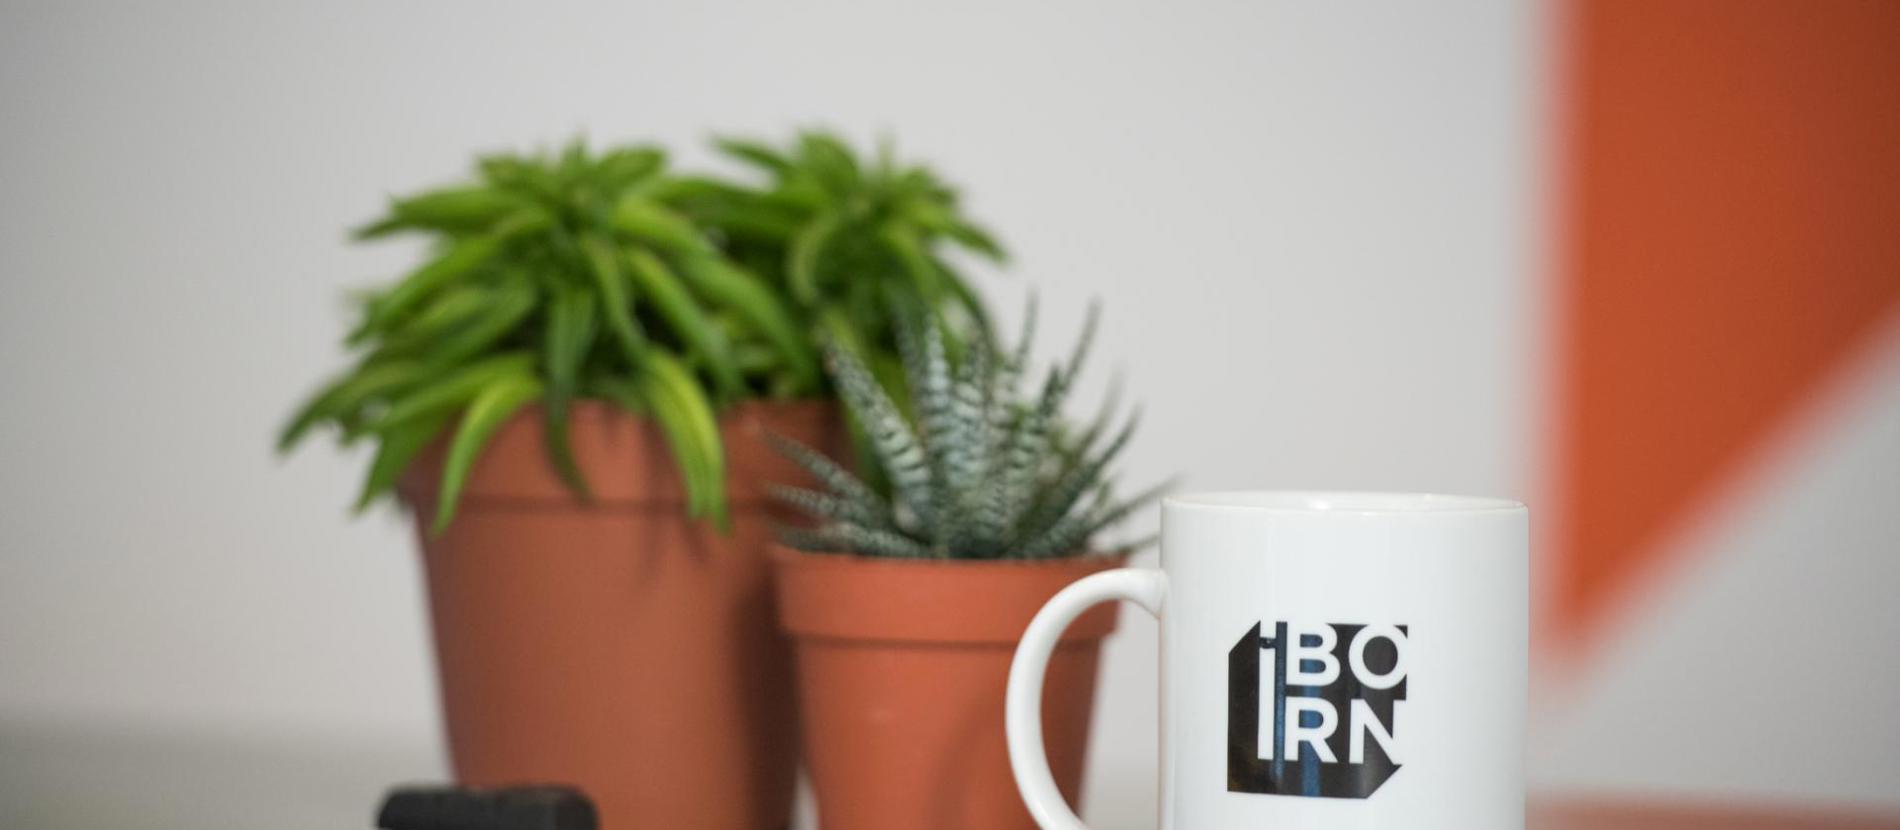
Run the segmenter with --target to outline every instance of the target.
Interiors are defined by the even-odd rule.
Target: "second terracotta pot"
[[[1091,556],[1041,562],[898,560],[780,550],[775,556],[782,623],[794,639],[804,748],[823,830],[1036,830],[1011,776],[1004,730],[1004,695],[1016,642],[1039,608],[1059,590],[1083,576],[1120,565],[1120,557]],[[1055,780],[1073,805],[1078,799],[1093,703],[1100,641],[1114,629],[1117,608],[1108,604],[1088,611],[1069,628],[1048,667],[1043,710],[1045,744]]]

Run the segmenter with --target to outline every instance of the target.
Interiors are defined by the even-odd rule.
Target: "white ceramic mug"
[[[1257,492],[1182,496],[1164,500],[1160,569],[1124,568],[1084,578],[1057,594],[1028,626],[1015,656],[1007,694],[1007,728],[1012,767],[1028,808],[1044,830],[1085,830],[1050,778],[1041,737],[1041,683],[1050,653],[1065,626],[1087,607],[1106,600],[1133,601],[1161,619],[1161,829],[1172,830],[1521,830],[1524,825],[1524,755],[1528,662],[1528,512],[1520,503],[1496,499],[1415,494]]]

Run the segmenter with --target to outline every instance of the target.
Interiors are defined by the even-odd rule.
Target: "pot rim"
[[[568,415],[575,458],[593,491],[591,500],[580,499],[559,476],[547,454],[544,435],[546,405],[538,401],[522,407],[498,428],[475,460],[460,500],[464,510],[480,507],[501,510],[557,508],[594,511],[673,510],[684,514],[685,488],[661,428],[651,418],[598,399],[574,400]],[[794,463],[768,447],[762,439],[767,434],[785,435],[823,450],[842,440],[843,431],[835,401],[822,398],[752,399],[738,402],[717,413],[720,436],[725,452],[728,497],[735,508],[764,507],[770,503],[763,485],[769,481],[797,481],[802,473]],[[393,490],[405,507],[431,509],[440,494],[440,477],[453,429],[435,436],[404,469]]]
[[[1034,559],[1012,558],[969,558],[953,557],[931,558],[892,557],[837,551],[810,551],[775,542],[771,546],[770,555],[774,561],[789,564],[807,564],[817,567],[873,567],[886,564],[898,567],[916,567],[931,566],[975,569],[992,566],[999,569],[1022,568],[1044,568],[1055,569],[1072,568],[1079,562],[1124,561],[1134,555],[1133,551],[1113,552],[1093,549],[1067,555]]]
[[[1059,591],[1086,575],[1124,566],[1129,554],[1084,554],[1049,560],[998,560],[910,559],[806,552],[775,544],[770,552],[775,572],[781,625],[795,640],[907,645],[1013,648],[1033,617]],[[1064,646],[1099,641],[1114,629],[1118,607],[1108,603],[1084,613],[1063,635]]]

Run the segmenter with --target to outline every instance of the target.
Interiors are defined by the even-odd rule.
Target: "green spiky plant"
[[[1131,438],[1138,418],[1132,412],[1108,438],[1116,410],[1113,394],[1092,424],[1079,431],[1065,428],[1061,410],[1087,355],[1096,321],[1095,309],[1068,362],[1050,368],[1034,395],[1019,390],[1036,317],[1032,304],[1017,348],[1004,355],[981,340],[973,341],[961,360],[951,358],[941,324],[929,317],[901,327],[902,361],[914,399],[915,419],[909,419],[853,353],[834,343],[826,351],[827,367],[844,403],[868,432],[876,460],[891,485],[883,493],[816,451],[787,439],[777,439],[780,450],[812,474],[824,490],[777,487],[774,495],[812,520],[812,528],[781,528],[783,541],[802,550],[904,558],[963,559],[1043,559],[1088,553],[1094,536],[1159,495],[1159,486],[1127,500],[1114,499],[1107,470]]]
[[[593,153],[578,141],[559,154],[494,155],[480,160],[471,183],[392,200],[388,215],[356,233],[363,240],[410,232],[433,241],[428,261],[401,280],[367,297],[345,345],[357,354],[353,368],[320,389],[285,426],[278,446],[288,451],[320,425],[335,425],[345,443],[372,438],[378,447],[357,505],[359,510],[389,493],[404,468],[436,436],[451,432],[433,528],[438,532],[452,520],[471,467],[494,432],[520,408],[539,402],[545,408],[547,455],[568,485],[583,499],[589,494],[569,447],[567,414],[574,400],[600,399],[653,418],[663,430],[686,484],[689,514],[725,523],[725,465],[715,412],[744,399],[809,397],[829,393],[814,344],[821,328],[881,361],[896,348],[887,322],[826,311],[856,302],[858,283],[836,274],[818,283],[818,293],[793,301],[779,272],[758,273],[739,264],[722,247],[730,235],[697,221],[685,210],[702,191],[667,173],[663,153],[647,146]],[[873,230],[854,225],[831,244],[858,248],[850,238]],[[750,192],[732,185],[727,196]]]

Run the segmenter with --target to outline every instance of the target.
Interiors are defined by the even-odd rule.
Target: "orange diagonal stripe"
[[[1900,3],[1883,0],[1580,0],[1571,7],[1568,188],[1558,475],[1565,516],[1560,523],[1556,598],[1559,635],[1583,635],[1662,554],[1659,537],[1747,461],[1751,449],[1802,405],[1824,375],[1864,342],[1900,299]]]

